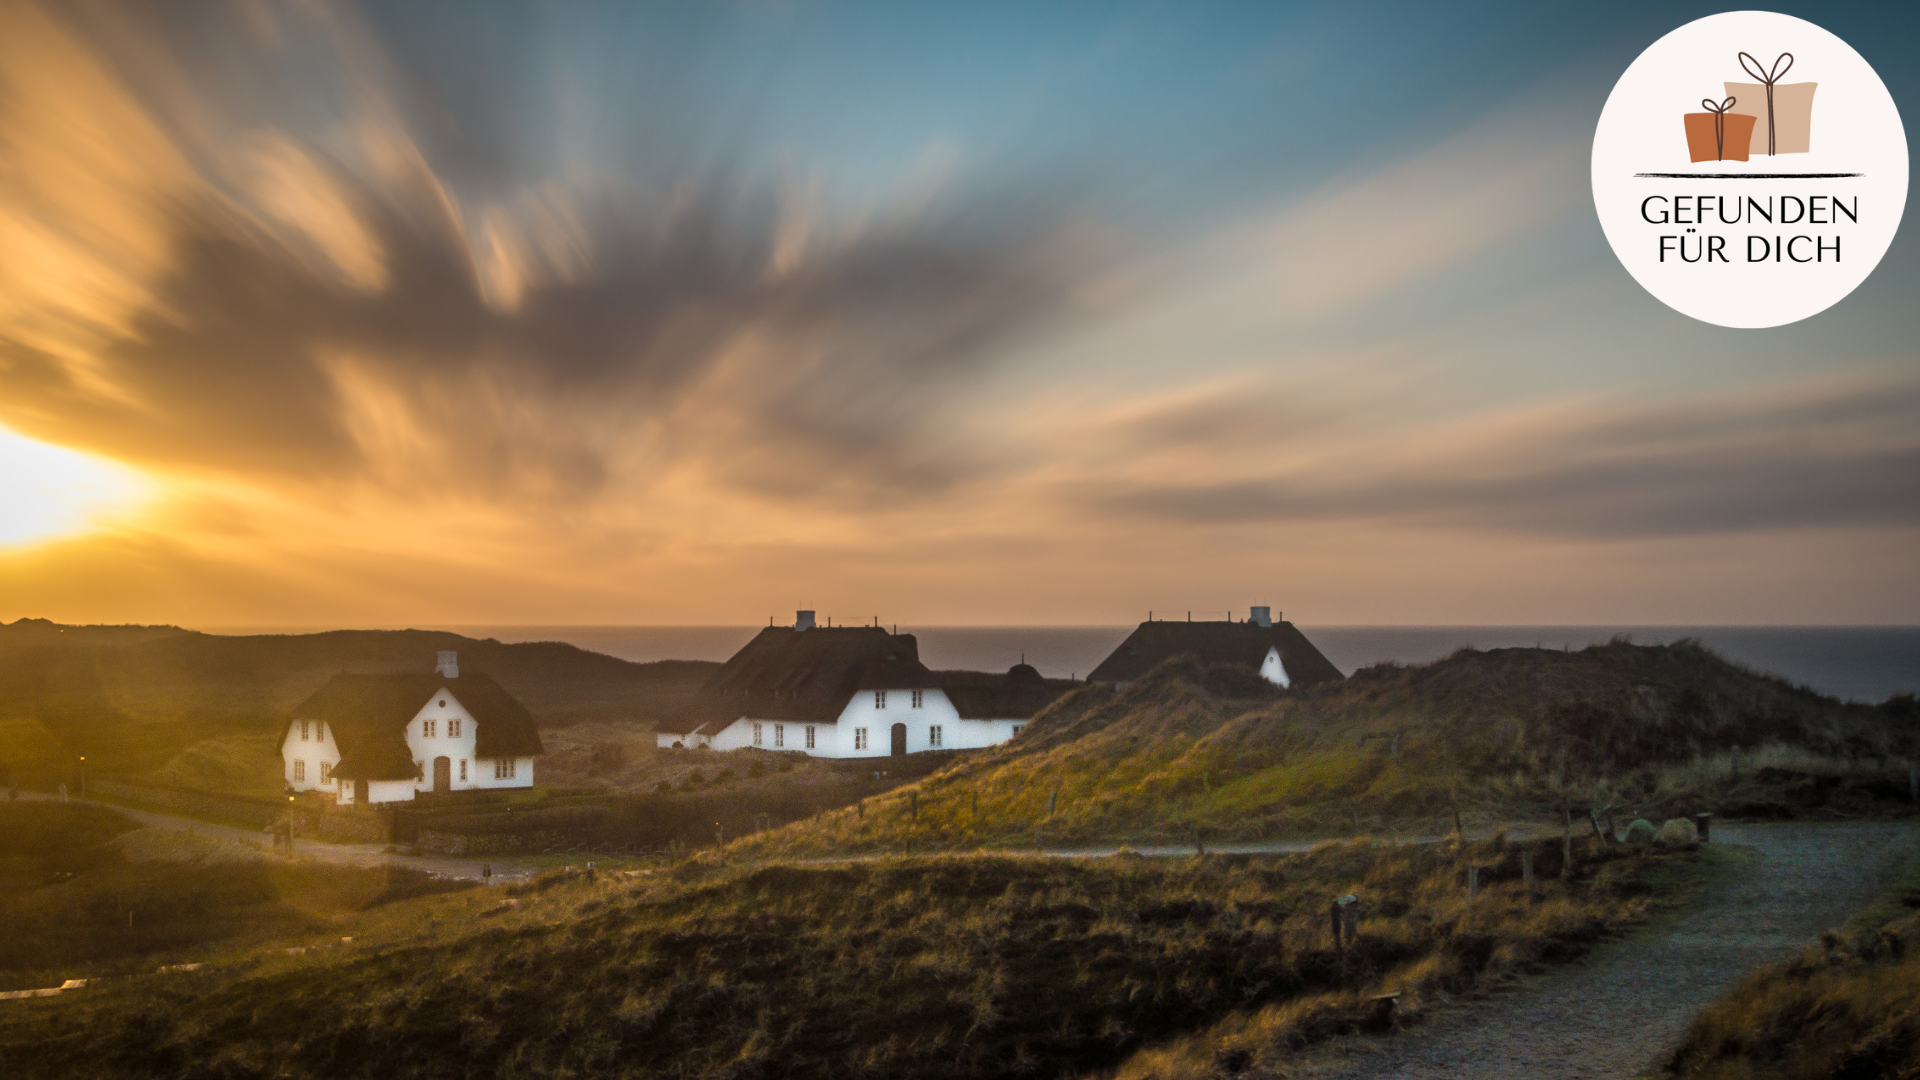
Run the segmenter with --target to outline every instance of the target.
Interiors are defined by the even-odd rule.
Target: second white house
[[[1051,683],[1024,662],[1003,675],[968,672],[932,672],[920,661],[914,635],[890,633],[881,627],[824,627],[815,625],[812,611],[801,611],[794,626],[764,628],[708,681],[685,712],[656,726],[658,746],[728,750],[751,747],[837,758],[884,757],[925,751],[980,748],[1011,740],[1035,714],[1068,690],[1066,681]]]

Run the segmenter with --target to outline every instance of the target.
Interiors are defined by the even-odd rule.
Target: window
[[[875,691],[875,709],[885,709],[887,706],[887,691],[883,690]]]
[[[468,763],[467,759],[460,759],[459,764],[459,780],[463,783],[468,781]]]
[[[322,784],[330,783],[332,779],[332,763],[323,761],[320,765],[319,776],[319,782]]]
[[[1014,724],[1012,727],[1012,736],[1018,736],[1022,730],[1024,724]]]
[[[762,726],[761,722],[752,722],[752,745],[757,747],[763,745]]]
[[[805,748],[810,750],[816,748],[816,730],[814,725],[807,725],[805,728]]]
[[[300,737],[302,741],[309,741],[309,721],[301,721],[299,726],[300,732]]]
[[[929,746],[934,747],[939,747],[943,745],[943,725],[929,725]]]
[[[923,707],[924,699],[924,690],[913,690],[911,693],[911,707],[915,708],[919,708]]]
[[[438,703],[438,707],[445,708],[447,703],[445,699],[441,699]]]
[[[293,778],[295,782],[304,782],[305,778],[305,760],[295,760],[293,764]]]
[[[436,732],[436,721],[431,719],[423,720],[422,733],[424,737],[434,737]]]
[[[495,764],[495,779],[515,779],[517,759],[496,759]]]
[[[448,735],[452,738],[460,738],[462,734],[462,721],[456,718],[449,720],[448,727]]]
[[[855,730],[855,744],[854,749],[857,751],[867,749],[868,743],[868,729],[864,727],[857,727]]]
[[[315,740],[324,741],[326,738],[326,725],[324,721],[315,722],[316,732]]]
[[[784,724],[774,724],[774,744],[775,748],[784,748]]]
[[[414,761],[416,773],[416,781],[424,780],[424,762],[420,761]]]

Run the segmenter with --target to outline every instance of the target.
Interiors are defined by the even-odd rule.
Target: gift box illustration
[[[1732,96],[1721,102],[1705,99],[1701,103],[1706,111],[1684,114],[1683,118],[1691,161],[1730,160],[1747,161],[1756,121],[1755,117],[1732,111],[1737,103]]]
[[[1810,152],[1811,114],[1817,82],[1785,84],[1778,81],[1793,65],[1792,53],[1781,53],[1770,69],[1743,51],[1737,56],[1744,70],[1759,82],[1725,82],[1725,93],[1736,100],[1732,113],[1754,116],[1749,153],[1754,156]]]

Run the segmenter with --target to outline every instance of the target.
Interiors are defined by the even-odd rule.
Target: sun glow
[[[0,546],[15,545],[86,530],[110,513],[121,511],[147,494],[147,485],[133,472],[79,452],[31,440],[0,426]]]

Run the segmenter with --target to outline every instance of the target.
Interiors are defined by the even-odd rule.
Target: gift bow
[[[1724,160],[1725,113],[1736,103],[1736,98],[1729,96],[1722,103],[1716,104],[1712,99],[1702,99],[1703,108],[1714,115],[1716,128],[1716,160]]]
[[[1738,57],[1744,70],[1765,86],[1767,100],[1769,157],[1775,155],[1775,127],[1773,111],[1774,97],[1774,85],[1793,65],[1794,59],[1791,53],[1783,53],[1777,58],[1771,71],[1763,73],[1757,59],[1744,52],[1739,52]]]

